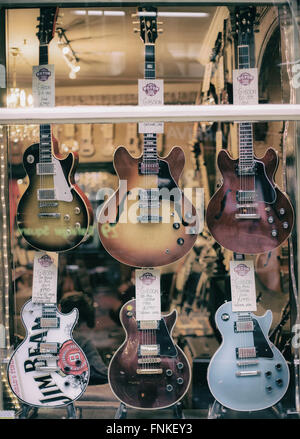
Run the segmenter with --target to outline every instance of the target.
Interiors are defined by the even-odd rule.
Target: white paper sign
[[[243,69],[233,70],[233,103],[236,105],[258,105],[258,73],[257,68],[250,68],[248,69]]]
[[[34,260],[33,273],[32,301],[32,302],[37,303],[57,303],[57,285],[58,263],[58,254],[53,252],[35,252]]]
[[[164,103],[164,85],[163,80],[147,79],[138,79],[138,105],[148,106],[163,105]],[[164,122],[142,122],[138,124],[139,133],[164,133]]]
[[[256,293],[253,260],[244,260],[242,261],[230,261],[230,277],[231,285],[232,307],[232,312],[247,311],[257,311],[256,298]]]
[[[136,275],[136,318],[138,321],[153,320],[160,320],[161,318],[160,284],[160,273],[159,269],[136,269],[135,273]]]
[[[33,66],[32,71],[32,90],[34,105],[36,107],[55,107],[55,80],[54,65],[41,65],[39,66]]]

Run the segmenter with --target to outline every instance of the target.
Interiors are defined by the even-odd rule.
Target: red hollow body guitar
[[[206,219],[209,230],[217,242],[227,249],[237,253],[248,254],[256,254],[268,252],[281,245],[289,236],[292,230],[294,219],[294,214],[292,206],[286,195],[274,184],[274,176],[278,166],[278,153],[270,147],[262,158],[257,158],[253,151],[253,128],[250,122],[239,123],[239,158],[235,160],[224,150],[220,151],[217,163],[223,178],[223,184],[210,200],[207,208]],[[237,14],[236,20],[238,44],[237,48],[238,54],[238,65],[240,69],[249,69],[253,46],[253,22],[256,16],[248,9],[246,14]]]

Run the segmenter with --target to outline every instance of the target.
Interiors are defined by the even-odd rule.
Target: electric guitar
[[[64,159],[59,153],[57,142],[51,132],[51,126],[43,123],[40,127],[40,142],[32,145],[24,151],[23,164],[30,181],[29,186],[21,198],[17,210],[17,223],[20,233],[31,246],[39,250],[61,252],[69,250],[77,246],[88,236],[89,228],[92,224],[93,216],[91,205],[87,198],[74,182],[74,174],[78,159],[78,155],[72,151]],[[48,65],[48,45],[54,36],[56,19],[57,9],[45,7],[41,9],[39,29],[37,35],[40,41],[39,56],[39,65]]]
[[[84,353],[74,340],[71,335],[78,318],[78,310],[74,308],[70,314],[63,314],[59,312],[55,304],[34,303],[30,299],[23,307],[21,313],[23,324],[26,330],[26,336],[24,340],[17,348],[10,359],[8,366],[8,380],[13,393],[24,403],[39,407],[57,407],[67,405],[80,397],[87,387],[89,379],[89,366]]]
[[[125,264],[138,267],[149,267],[167,265],[184,256],[193,246],[197,236],[197,216],[196,211],[192,204],[182,193],[177,184],[184,165],[184,151],[178,147],[174,147],[168,156],[162,159],[157,154],[156,133],[144,134],[143,155],[137,158],[132,157],[124,147],[119,147],[114,153],[114,165],[119,178],[123,183],[115,193],[104,204],[98,217],[98,230],[100,239],[105,249],[116,259]],[[155,79],[155,42],[157,35],[156,8],[150,7],[143,8],[139,7],[140,35],[145,44],[145,78],[149,80]],[[150,81],[149,88],[154,85]]]
[[[239,135],[239,158],[234,160],[225,150],[221,150],[218,155],[217,163],[223,178],[223,184],[211,199],[208,205],[206,217],[208,228],[217,242],[228,250],[243,254],[255,254],[267,252],[281,245],[289,236],[293,227],[294,215],[292,206],[286,195],[275,184],[273,178],[278,165],[278,154],[273,148],[269,148],[263,157],[259,159],[253,153],[253,132],[252,123],[248,122],[238,123]],[[253,28],[255,17],[255,8],[249,8],[242,12],[237,9],[234,19],[235,32],[237,43],[237,57],[239,69],[244,69],[247,78],[247,70],[252,62],[254,45]]]
[[[268,334],[272,320],[272,314],[269,309],[263,316],[258,316],[250,312],[232,312],[232,302],[226,302],[217,309],[215,318],[217,326],[222,335],[223,342],[210,361],[207,374],[208,384],[211,392],[218,402],[228,408],[239,411],[253,411],[266,409],[279,402],[286,392],[289,384],[289,370],[286,362],[282,354],[268,339]]]
[[[120,311],[120,318],[122,325],[126,332],[126,339],[113,356],[109,365],[108,376],[110,386],[112,391],[119,400],[128,406],[140,409],[162,409],[173,405],[181,399],[187,391],[190,383],[190,366],[184,354],[179,347],[175,345],[171,337],[171,333],[176,321],[177,312],[175,309],[172,313],[162,316],[160,321],[136,321],[136,301],[134,299],[124,304]]]

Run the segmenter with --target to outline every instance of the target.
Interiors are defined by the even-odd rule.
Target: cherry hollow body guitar
[[[114,154],[114,166],[120,180],[126,183],[117,190],[104,204],[98,217],[98,229],[100,240],[107,251],[116,259],[125,264],[138,267],[150,267],[170,264],[185,255],[194,245],[197,235],[197,218],[196,211],[192,204],[178,187],[178,180],[184,166],[185,159],[183,150],[175,146],[166,158],[158,158],[156,144],[156,133],[144,134],[143,156],[136,158],[132,157],[124,147],[119,147]],[[145,43],[145,79],[155,79],[155,62],[154,45],[157,35],[155,7],[139,8],[141,37]]]
[[[111,388],[116,397],[126,405],[132,407],[140,409],[162,409],[173,405],[181,399],[187,391],[190,383],[190,366],[184,354],[179,347],[175,345],[170,335],[176,320],[177,311],[175,310],[170,314],[162,316],[161,321],[136,321],[136,300],[131,300],[124,305],[120,312],[120,320],[126,332],[126,340],[116,352],[109,365],[108,377]]]
[[[227,152],[223,150],[218,154],[218,166],[223,178],[223,184],[210,200],[207,210],[206,219],[209,230],[218,243],[227,249],[237,253],[246,254],[255,254],[267,252],[281,245],[289,236],[293,227],[294,215],[292,206],[286,195],[277,187],[273,180],[278,164],[277,152],[270,147],[263,157],[259,159],[253,153],[253,128],[250,122],[239,123],[239,158],[235,160],[231,158]],[[237,35],[238,43],[237,48],[239,69],[248,69],[250,65],[251,55],[253,48],[253,23],[255,16],[251,10],[245,13],[236,15]]]
[[[52,138],[50,125],[41,124],[40,129],[40,143],[34,144],[27,148],[23,157],[23,163],[30,181],[28,187],[20,199],[17,210],[17,224],[22,235],[29,244],[39,250],[61,252],[69,250],[79,245],[88,235],[93,219],[92,208],[88,199],[74,182],[74,174],[78,159],[77,153],[71,152],[64,158],[60,155],[56,140]],[[40,43],[39,65],[48,65],[48,44],[53,39],[56,16],[56,8],[41,8],[41,14],[38,35]]]

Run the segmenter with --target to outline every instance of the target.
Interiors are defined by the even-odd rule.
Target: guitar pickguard
[[[160,346],[160,355],[163,356],[170,357],[174,357],[177,355],[177,351],[172,339],[168,330],[164,319],[161,319],[159,327],[159,329],[157,332],[157,342]]]

